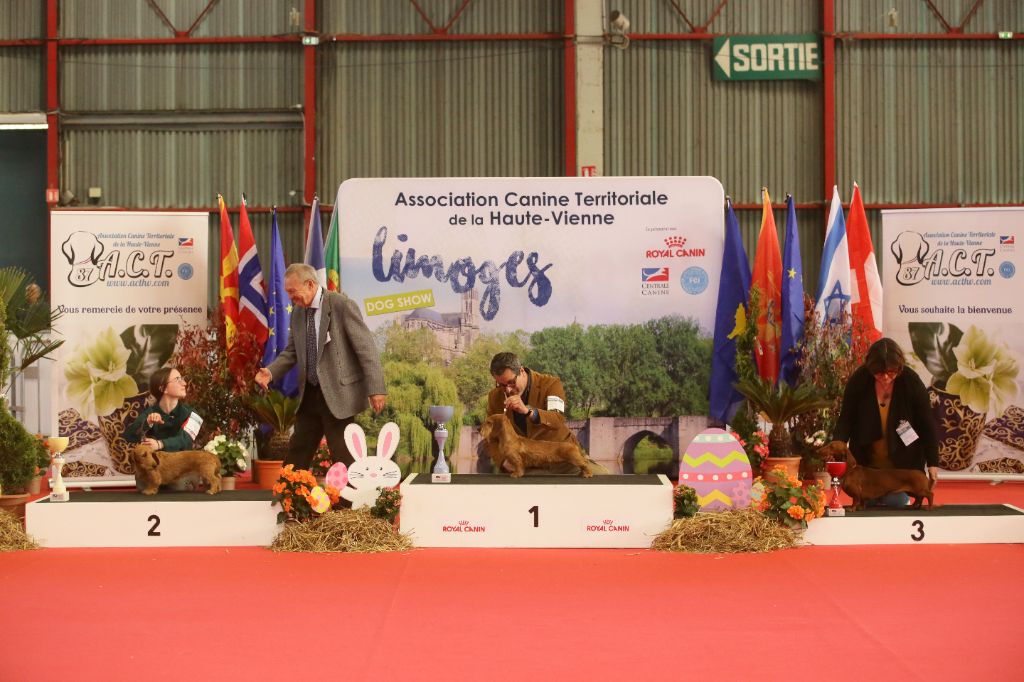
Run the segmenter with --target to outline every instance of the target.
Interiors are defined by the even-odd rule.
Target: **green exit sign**
[[[773,80],[796,79],[817,80],[821,78],[821,56],[820,41],[815,34],[794,35],[730,36],[714,38],[712,44],[713,66],[713,80],[726,81],[749,80]]]

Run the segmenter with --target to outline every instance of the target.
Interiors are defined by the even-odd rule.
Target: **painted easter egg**
[[[311,507],[314,512],[321,514],[330,509],[331,504],[329,496],[323,488],[319,486],[314,486],[310,493],[312,500]]]
[[[325,476],[325,483],[339,491],[345,488],[348,480],[348,474],[346,465],[341,462],[337,462],[330,467]]]
[[[679,484],[692,487],[696,491],[701,512],[746,508],[750,503],[752,472],[749,460],[743,448],[734,436],[722,429],[710,428],[697,435],[687,447],[680,459]]]

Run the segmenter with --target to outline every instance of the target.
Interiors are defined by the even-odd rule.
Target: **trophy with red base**
[[[841,478],[845,473],[847,466],[846,461],[830,461],[826,463],[826,470],[831,476],[831,486],[832,492],[830,501],[826,510],[826,515],[831,517],[836,516],[845,516],[845,510],[840,501],[839,495],[841,482]]]

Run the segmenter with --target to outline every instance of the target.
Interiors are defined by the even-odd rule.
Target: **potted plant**
[[[42,489],[42,481],[47,476],[47,471],[51,464],[51,455],[46,443],[46,438],[40,434],[36,434],[34,437],[36,456],[35,478],[31,479],[27,487],[27,492],[31,495],[36,495],[40,493]]]
[[[220,461],[221,486],[223,490],[235,490],[235,474],[247,471],[247,462],[248,453],[245,447],[239,441],[227,438],[224,434],[219,434],[213,438],[204,446],[204,450],[215,454]]]
[[[310,469],[319,484],[323,486],[325,482],[325,478],[328,471],[334,464],[326,439],[322,439],[316,451],[313,455],[311,460]]]
[[[49,341],[47,336],[57,316],[42,297],[38,286],[31,283],[28,274],[16,267],[0,268],[0,388],[5,392],[14,377],[21,371],[59,347],[64,341]],[[24,505],[29,496],[25,491],[33,478],[41,461],[37,441],[10,412],[5,395],[0,395],[0,506],[10,506],[19,518],[24,518]]]
[[[304,470],[296,470],[291,464],[279,470],[279,477],[275,479],[270,487],[273,492],[273,505],[280,505],[282,510],[277,517],[278,523],[289,521],[304,521],[327,511],[339,502],[340,493],[334,486],[319,487],[311,472]]]
[[[763,459],[762,470],[783,466],[795,476],[799,475],[800,457],[792,457],[793,449],[792,437],[789,430],[789,424],[796,416],[827,407],[831,404],[830,400],[822,396],[816,387],[808,383],[800,384],[795,388],[782,381],[774,385],[770,382],[759,377],[742,379],[734,385],[738,391],[744,395],[751,407],[773,426],[768,436],[769,456]]]
[[[825,494],[816,484],[805,488],[798,478],[780,469],[771,469],[755,481],[752,500],[758,509],[766,516],[783,525],[793,528],[806,528],[808,521],[823,516],[825,505]]]
[[[249,402],[250,409],[269,430],[268,434],[263,434],[263,443],[260,444],[259,457],[256,462],[257,481],[262,488],[271,489],[277,479],[277,473],[288,450],[291,429],[294,425],[299,404],[299,399],[286,396],[277,390],[270,390],[264,395],[251,398]]]
[[[939,448],[940,466],[951,471],[961,470],[970,466],[973,454],[988,416],[999,417],[1017,396],[1018,362],[1005,343],[994,341],[986,331],[971,325],[965,333],[955,325],[935,322],[908,323],[911,343],[915,354],[932,377],[928,388],[940,438]]]

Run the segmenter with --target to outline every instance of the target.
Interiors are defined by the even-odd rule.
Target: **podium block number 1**
[[[533,527],[535,528],[539,527],[539,505],[535,505],[527,511],[533,514]]]

